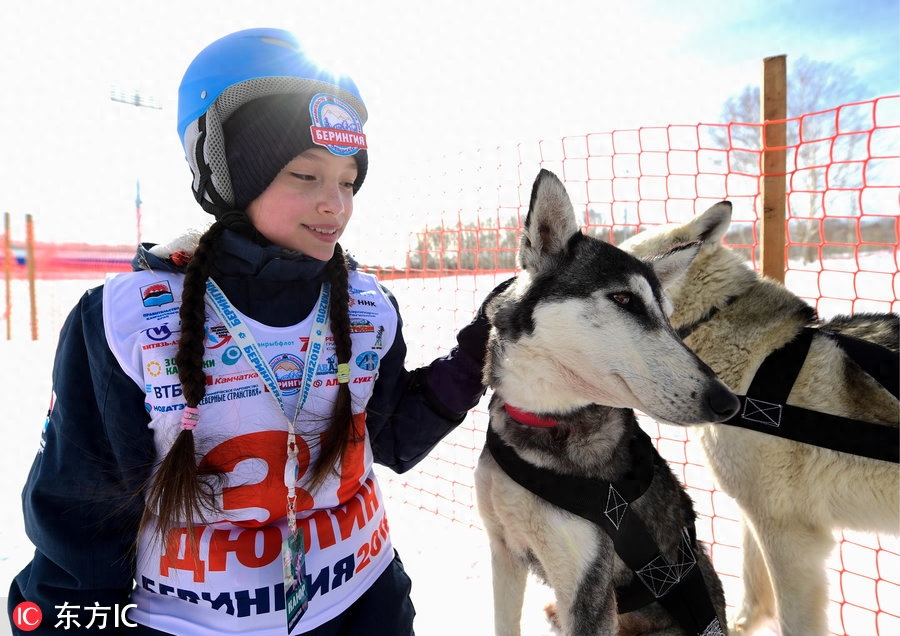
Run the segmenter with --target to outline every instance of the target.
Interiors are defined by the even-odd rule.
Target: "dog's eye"
[[[627,306],[633,303],[634,298],[632,293],[628,292],[616,292],[609,295],[612,300],[618,304],[623,306]]]

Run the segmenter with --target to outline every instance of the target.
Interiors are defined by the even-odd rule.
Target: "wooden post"
[[[762,169],[760,191],[762,209],[761,222],[761,275],[783,282],[785,273],[786,165],[786,133],[787,101],[786,55],[764,58],[763,65],[763,82],[761,94],[762,147]]]
[[[4,315],[6,322],[6,340],[12,340],[11,318],[12,302],[11,290],[12,278],[13,258],[11,240],[11,227],[10,212],[4,212],[4,267],[5,289],[5,310]]]
[[[33,218],[31,214],[26,214],[26,252],[30,305],[31,329],[32,340],[38,340],[38,328],[37,307],[35,281],[36,266],[35,261],[34,238]]]

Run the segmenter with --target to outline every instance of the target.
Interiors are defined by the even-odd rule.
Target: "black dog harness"
[[[649,436],[638,426],[630,442],[630,450],[634,458],[632,466],[623,478],[614,482],[560,473],[526,462],[489,427],[487,431],[486,446],[497,463],[508,476],[525,489],[554,505],[600,526],[612,540],[617,554],[635,574],[629,583],[616,589],[618,612],[622,614],[637,610],[657,600],[687,632],[703,636],[715,636],[723,633],[695,557],[696,533],[692,517],[686,519],[677,563],[671,563],[664,557],[643,522],[630,505],[642,496],[652,481],[655,463],[664,461],[653,449]]]
[[[814,335],[817,332],[834,339],[860,367],[896,397],[900,391],[900,365],[897,354],[881,346],[849,336],[806,326],[796,338],[767,357],[756,372],[746,395],[740,396],[741,408],[738,414],[723,423],[833,450],[895,463],[900,462],[900,429],[806,409],[785,404],[807,355]]]

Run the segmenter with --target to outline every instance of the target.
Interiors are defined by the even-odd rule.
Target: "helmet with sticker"
[[[222,125],[238,108],[257,98],[282,94],[314,95],[324,93],[335,95],[353,107],[363,124],[367,118],[367,112],[356,84],[348,77],[333,73],[316,62],[302,47],[294,35],[288,31],[271,28],[254,28],[230,34],[210,44],[196,56],[183,76],[178,95],[178,133],[193,174],[192,189],[197,200],[209,213],[218,214],[233,208],[234,198],[225,151],[225,142]]]

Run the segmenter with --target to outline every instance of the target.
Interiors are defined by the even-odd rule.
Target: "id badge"
[[[308,607],[308,593],[306,583],[304,537],[302,528],[298,528],[282,542],[282,558],[284,577],[284,592],[288,635],[293,630]]]

